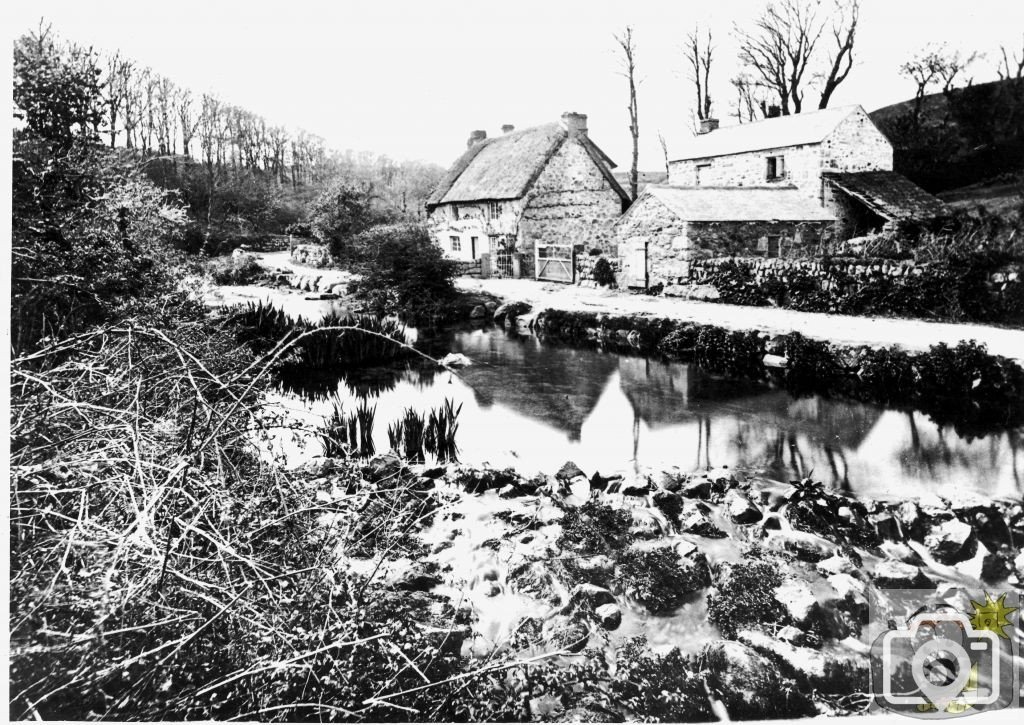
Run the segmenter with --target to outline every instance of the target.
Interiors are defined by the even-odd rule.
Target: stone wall
[[[522,253],[523,276],[534,276],[535,250],[539,247],[555,245],[580,245],[587,251],[596,248],[606,252],[614,252],[613,226],[622,213],[622,200],[582,145],[570,137],[549,161],[527,194],[518,234],[518,251]]]
[[[774,222],[762,221],[740,222],[684,222],[670,212],[656,199],[645,195],[616,226],[617,252],[622,262],[619,285],[623,287],[643,287],[644,270],[634,268],[644,259],[643,248],[646,244],[646,286],[683,284],[691,277],[691,261],[718,257],[778,255],[782,257],[804,256],[818,252],[824,243],[831,239],[832,222]]]
[[[599,259],[606,259],[610,265],[617,278],[621,270],[621,260],[614,256],[604,254],[598,255],[591,255],[585,250],[577,253],[575,260],[575,275],[577,284],[588,287],[597,286],[593,276],[593,271]]]
[[[876,170],[893,170],[893,149],[891,143],[862,109],[857,109],[832,131],[821,145],[821,157],[822,169],[828,171],[856,172]]]
[[[327,246],[318,244],[297,244],[291,249],[290,258],[293,263],[319,268],[328,266],[331,262],[331,256]]]

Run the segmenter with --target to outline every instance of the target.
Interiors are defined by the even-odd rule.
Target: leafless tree
[[[669,174],[669,156],[666,138],[660,130],[658,132],[658,140],[662,150],[666,174]]]
[[[712,108],[712,100],[709,94],[709,80],[713,57],[712,34],[707,30],[706,39],[702,40],[699,27],[695,27],[693,31],[687,36],[686,56],[690,69],[690,79],[694,86],[696,94],[696,118],[701,121],[711,118]]]
[[[124,126],[126,137],[126,147],[135,148],[139,146],[141,141],[141,132],[146,113],[146,95],[145,90],[148,86],[151,71],[147,69],[133,69],[128,80],[124,111]]]
[[[834,9],[831,32],[835,43],[828,56],[828,70],[823,82],[818,109],[825,109],[837,87],[847,78],[853,65],[853,50],[859,18],[859,0],[839,0]]]
[[[1002,63],[997,69],[998,77],[1002,80],[1013,78],[1019,79],[1024,77],[1024,39],[1022,39],[1022,47],[1019,59],[1015,53],[1009,54],[1005,46],[1000,47],[1002,59]],[[1015,68],[1011,67],[1015,64]]]
[[[176,100],[177,90],[173,82],[165,77],[159,77],[155,89],[154,98],[156,105],[154,117],[159,154],[174,154],[176,150],[177,127]]]
[[[636,200],[638,188],[638,161],[639,137],[637,96],[636,61],[636,45],[632,26],[627,26],[622,34],[614,37],[621,51],[622,75],[627,78],[629,89],[629,101],[628,110],[630,122],[629,127],[632,139],[632,162],[630,172],[630,198]]]
[[[973,53],[966,58],[962,57],[959,51],[949,49],[946,43],[938,46],[928,45],[900,67],[900,73],[915,83],[915,96],[912,111],[912,123],[914,128],[919,128],[924,98],[932,87],[939,87],[947,96],[952,92],[957,76],[979,57],[978,53]]]
[[[748,74],[742,73],[730,80],[737,93],[734,108],[734,114],[737,119],[738,123],[745,123],[754,121],[767,116],[767,99],[768,93],[766,88]]]
[[[778,3],[770,4],[754,23],[752,28],[745,30],[737,27],[736,32],[741,45],[739,56],[741,63],[752,71],[757,80],[775,92],[783,115],[801,112],[804,95],[803,85],[816,47],[824,28],[824,22],[818,19],[818,3],[807,0],[783,0]]]
[[[195,136],[202,118],[194,113],[192,94],[188,89],[183,89],[178,94],[176,100],[176,112],[182,140],[182,153],[186,156],[191,155],[191,142]]]
[[[133,69],[132,61],[122,58],[118,52],[108,58],[106,82],[104,86],[108,127],[111,148],[115,148],[118,132],[118,124],[124,122],[121,111],[126,111],[126,106],[129,100],[130,86]]]

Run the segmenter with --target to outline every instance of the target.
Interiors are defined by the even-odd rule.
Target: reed
[[[376,406],[371,406],[365,401],[358,406],[354,413],[346,414],[341,403],[336,401],[317,434],[322,443],[324,456],[330,458],[370,458],[375,452],[373,434]]]

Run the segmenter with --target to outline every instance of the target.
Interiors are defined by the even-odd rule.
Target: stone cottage
[[[639,287],[686,279],[690,260],[715,256],[755,256],[776,257],[821,251],[823,243],[868,233],[890,223],[925,224],[950,213],[944,204],[893,170],[893,147],[860,106],[847,106],[781,117],[721,129],[713,118],[702,122],[701,132],[687,143],[681,156],[669,164],[668,185],[648,187],[615,227],[625,285]]]
[[[795,251],[806,252],[817,250],[823,241],[830,239],[836,219],[830,212],[792,186],[761,187],[680,187],[650,184],[615,226],[621,266],[620,285],[632,287],[676,284],[688,280],[691,261],[704,258],[731,256],[783,256]]]
[[[613,225],[631,201],[611,173],[615,165],[588,136],[586,115],[567,111],[558,122],[517,131],[510,125],[503,126],[501,136],[488,138],[485,131],[473,131],[464,154],[454,164],[427,201],[428,225],[433,237],[450,258],[466,261],[484,260],[492,274],[572,281],[572,248],[577,245],[609,252],[614,251]]]

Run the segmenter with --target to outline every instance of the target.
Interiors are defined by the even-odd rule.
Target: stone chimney
[[[570,136],[587,136],[587,115],[574,112],[564,112],[561,117],[561,124],[568,132]]]
[[[504,124],[501,128],[503,134],[507,134],[513,131],[515,127],[511,124]]]
[[[467,149],[483,141],[487,138],[487,134],[485,130],[475,130],[471,132],[471,133],[467,142]]]
[[[781,108],[777,105],[769,105],[767,108],[767,113],[766,118],[776,118],[781,116]]]
[[[719,119],[711,118],[700,120],[700,127],[699,134],[706,134],[718,129],[719,127]]]

